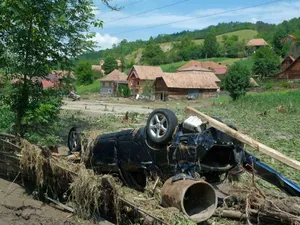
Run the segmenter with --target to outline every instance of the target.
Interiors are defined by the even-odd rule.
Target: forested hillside
[[[300,18],[295,18],[289,21],[284,21],[278,25],[265,23],[260,21],[256,23],[243,23],[239,22],[223,23],[200,30],[190,31],[184,31],[172,34],[162,34],[155,37],[150,37],[148,41],[138,40],[130,42],[125,39],[118,44],[109,49],[87,53],[82,55],[78,60],[88,60],[92,64],[99,64],[99,59],[104,59],[108,56],[112,56],[126,63],[125,67],[129,67],[134,63],[156,65],[209,57],[222,57],[239,58],[246,57],[247,53],[244,48],[246,42],[255,37],[263,38],[274,48],[278,55],[284,55],[289,54],[289,50],[280,44],[280,39],[288,34],[292,34],[298,38],[300,37]],[[294,54],[298,54],[297,50]]]

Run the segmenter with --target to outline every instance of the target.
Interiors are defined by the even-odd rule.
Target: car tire
[[[165,109],[155,109],[150,115],[147,121],[146,130],[146,139],[150,141],[150,143],[152,143],[156,145],[164,145],[171,141],[174,132],[178,124],[178,120],[175,114],[171,110]]]
[[[69,153],[71,154],[73,152],[80,152],[81,150],[81,129],[80,129],[77,127],[72,127],[69,132],[68,137],[68,143]]]

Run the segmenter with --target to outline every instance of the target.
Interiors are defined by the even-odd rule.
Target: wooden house
[[[131,69],[127,77],[128,85],[132,95],[141,94],[143,93],[143,90],[146,85],[151,85],[151,87],[152,87],[154,80],[158,77],[162,77],[163,73],[162,69],[158,66],[142,66],[134,65]]]
[[[216,97],[217,91],[219,88],[216,81],[220,82],[220,81],[213,72],[188,71],[184,72],[170,73],[164,73],[164,75],[160,77],[156,78],[154,83],[155,95],[156,100],[161,100],[165,101],[171,99],[171,98],[176,99],[187,97],[192,99],[201,98],[205,98]]]
[[[128,84],[127,79],[127,75],[116,69],[113,71],[105,77],[101,79],[100,80],[101,85],[100,86],[100,93],[105,94],[113,94],[117,93],[119,86],[127,86]]]
[[[287,56],[281,63],[281,71],[283,71],[291,65],[295,60],[296,59],[291,56]]]
[[[282,71],[276,75],[275,74],[276,79],[281,79],[296,80],[300,80],[300,55],[298,58],[293,61],[294,62]]]

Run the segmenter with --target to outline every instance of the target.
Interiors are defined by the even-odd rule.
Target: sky
[[[107,7],[99,0],[94,0],[96,17],[104,22],[103,28],[92,28],[92,31],[96,32],[94,39],[98,45],[98,49],[104,49],[109,48],[114,44],[118,44],[121,40],[126,39],[131,42],[138,39],[147,40],[151,37],[155,37],[160,34],[169,34],[189,30],[203,29],[211,25],[216,25],[223,22],[253,22],[260,21],[277,24],[285,20],[289,20],[295,17],[300,17],[300,0],[284,0],[280,1],[270,0],[253,0],[249,1],[243,0],[212,0],[208,1],[200,0],[111,0],[111,4],[123,8],[119,11],[113,11]]]

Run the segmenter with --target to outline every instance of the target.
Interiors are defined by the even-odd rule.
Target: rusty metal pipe
[[[196,181],[194,180],[181,180],[173,182],[171,176],[164,184],[162,188],[162,205],[165,207],[176,207],[186,215],[192,220],[197,223],[205,221],[209,219],[214,213],[217,207],[217,196],[215,191],[213,187],[209,184],[203,180]]]

